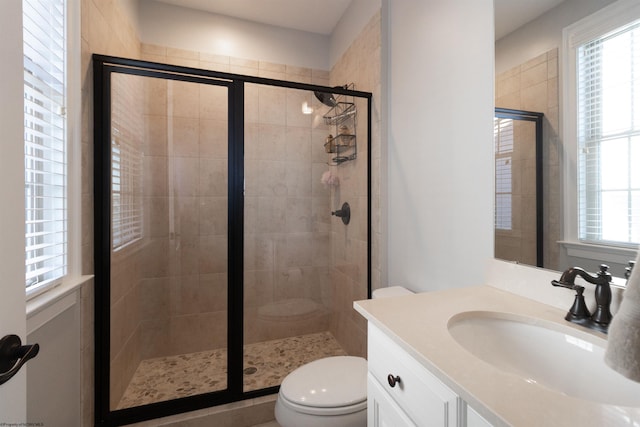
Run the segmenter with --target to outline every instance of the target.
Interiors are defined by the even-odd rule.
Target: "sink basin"
[[[479,311],[458,313],[449,320],[448,327],[450,334],[459,344],[476,357],[501,370],[520,377],[529,383],[536,384],[566,395],[595,402],[623,406],[640,407],[640,384],[627,379],[611,369],[604,363],[605,340],[564,325],[506,313]]]

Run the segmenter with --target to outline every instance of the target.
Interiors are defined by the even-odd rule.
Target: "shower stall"
[[[371,179],[370,175],[371,93],[354,90],[352,86],[331,87],[246,76],[126,59],[94,55],[94,140],[96,315],[96,425],[118,425],[274,393],[284,377],[296,367],[318,358],[350,353],[348,324],[355,322],[351,302],[371,296]],[[345,201],[350,205],[350,221],[338,217]]]

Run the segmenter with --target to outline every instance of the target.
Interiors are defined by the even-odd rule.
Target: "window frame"
[[[578,116],[577,93],[578,87],[577,52],[580,45],[640,19],[640,4],[633,0],[620,0],[563,29],[561,54],[562,60],[562,109],[563,161],[564,171],[563,176],[564,210],[563,216],[564,226],[564,244],[569,250],[578,251],[584,256],[590,253],[589,258],[609,261],[626,263],[627,255],[621,254],[634,249],[633,245],[608,242],[595,243],[581,241],[579,235],[579,223],[578,188],[579,184],[578,157],[578,128],[577,124]],[[612,255],[608,257],[602,256],[604,252]]]
[[[67,212],[66,263],[66,274],[59,279],[48,284],[28,291],[25,283],[25,297],[29,303],[27,307],[28,313],[38,306],[38,302],[48,298],[54,289],[59,289],[58,293],[65,293],[70,289],[74,289],[87,279],[81,276],[81,255],[83,243],[81,218],[82,194],[92,192],[90,187],[84,188],[82,178],[82,143],[85,139],[88,145],[88,135],[82,135],[81,90],[81,59],[80,2],[69,0],[64,0],[65,5],[66,69],[65,83],[66,89],[66,103],[65,107],[66,123],[65,130],[66,158],[66,208]]]

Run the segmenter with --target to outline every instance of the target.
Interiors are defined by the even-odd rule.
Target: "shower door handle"
[[[13,377],[27,361],[37,356],[39,349],[39,345],[37,344],[23,346],[20,338],[16,335],[7,335],[0,340],[0,385],[5,383]]]

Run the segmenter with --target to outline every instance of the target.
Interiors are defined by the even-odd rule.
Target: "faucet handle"
[[[601,264],[600,267],[600,272],[599,270],[598,275],[599,277],[603,277],[605,278],[607,282],[611,282],[612,278],[612,277],[611,273],[608,272],[609,266],[605,264]]]
[[[635,261],[629,261],[628,263],[628,267],[625,268],[625,279],[628,280],[630,276],[635,265]]]

